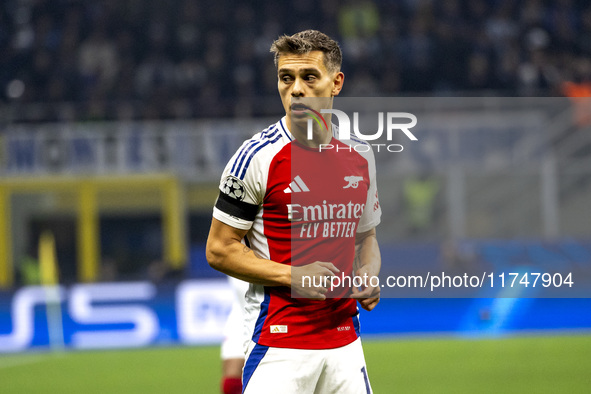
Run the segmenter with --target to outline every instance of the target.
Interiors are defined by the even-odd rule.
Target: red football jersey
[[[373,154],[366,143],[359,141],[340,141],[335,138],[331,141],[332,149],[322,151],[299,144],[288,131],[284,118],[244,143],[227,165],[220,184],[220,195],[214,209],[215,218],[233,227],[248,230],[247,239],[250,246],[259,256],[284,264],[295,266],[305,265],[317,261],[331,262],[345,275],[351,276],[355,252],[355,234],[370,230],[379,223],[381,212],[378,201]],[[334,348],[349,344],[359,336],[358,308],[354,299],[348,298],[348,288],[337,289],[322,301],[297,298],[288,287],[268,287],[251,284],[246,296],[247,304],[245,314],[249,338],[264,346],[310,349]],[[363,144],[363,149],[352,149]]]

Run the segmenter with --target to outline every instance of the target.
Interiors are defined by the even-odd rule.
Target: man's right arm
[[[248,282],[268,286],[285,286],[290,287],[303,297],[323,300],[328,289],[320,287],[302,287],[302,276],[315,276],[320,277],[336,275],[340,271],[331,263],[318,261],[301,267],[294,267],[258,257],[253,251],[241,242],[248,231],[235,228],[213,218],[206,246],[206,257],[211,267],[226,274]]]
[[[248,282],[268,286],[290,286],[291,280],[291,273],[290,266],[285,265],[265,259],[260,258],[249,248],[241,242],[246,235],[247,231],[235,228],[213,218],[206,246],[206,257],[211,267],[226,274]]]

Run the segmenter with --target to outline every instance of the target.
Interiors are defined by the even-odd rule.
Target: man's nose
[[[292,91],[291,93],[292,97],[303,97],[304,95],[304,89],[303,82],[300,78],[296,78],[292,87]]]

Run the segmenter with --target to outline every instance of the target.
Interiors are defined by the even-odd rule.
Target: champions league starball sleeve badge
[[[232,176],[228,176],[225,180],[223,186],[223,193],[239,201],[243,201],[245,197],[245,186],[243,182],[237,178]]]

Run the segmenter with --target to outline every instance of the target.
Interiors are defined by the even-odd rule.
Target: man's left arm
[[[375,227],[367,231],[356,234],[355,243],[355,252],[354,274],[364,280],[364,286],[360,289],[352,287],[352,298],[357,299],[363,309],[370,311],[378,304],[380,297],[380,287],[377,279],[381,268],[381,257],[377,240]],[[372,284],[376,287],[371,286]]]

